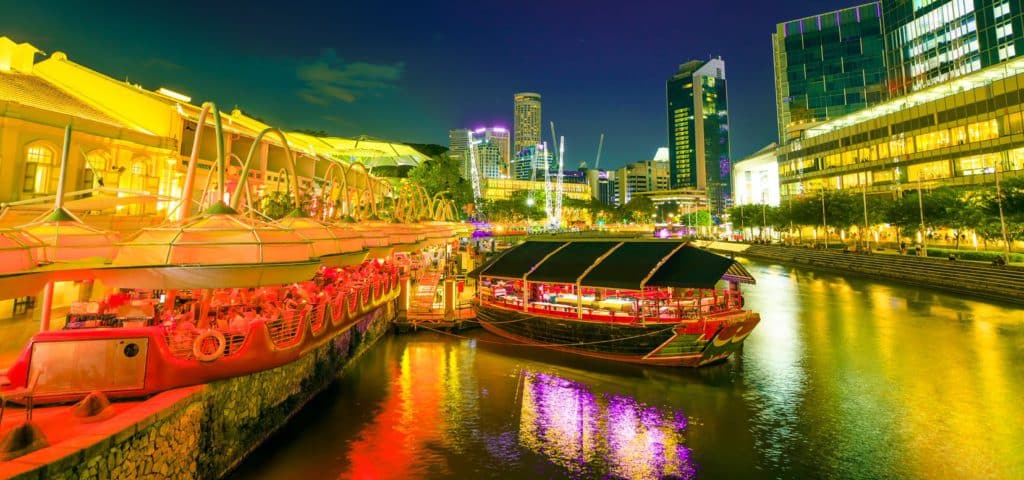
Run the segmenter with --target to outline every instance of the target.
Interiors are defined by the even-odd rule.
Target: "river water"
[[[719,365],[692,371],[616,364],[509,344],[479,329],[464,333],[465,338],[430,332],[386,337],[234,473],[235,478],[473,479],[490,478],[1024,478],[1024,310],[927,290],[750,262],[758,285],[746,288],[747,305],[762,314],[762,322],[748,338],[741,355]]]

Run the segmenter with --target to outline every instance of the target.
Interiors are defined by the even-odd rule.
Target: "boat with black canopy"
[[[740,284],[756,282],[746,269],[733,259],[717,255],[680,240],[628,239],[569,239],[563,240],[530,240],[516,246],[470,273],[479,279],[475,304],[478,322],[488,331],[521,343],[616,361],[669,366],[701,366],[727,359],[759,323],[759,314],[744,309]]]

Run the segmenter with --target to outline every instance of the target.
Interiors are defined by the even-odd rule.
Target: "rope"
[[[422,325],[420,325],[421,328],[445,335],[466,340],[474,340],[478,342],[500,345],[549,348],[552,347],[567,347],[592,345],[623,341],[663,333],[671,330],[676,326],[674,325],[658,330],[636,335],[625,337],[603,340],[588,342],[564,343],[565,344],[549,343],[537,344],[515,343],[488,340],[477,338],[473,338],[437,329]]]

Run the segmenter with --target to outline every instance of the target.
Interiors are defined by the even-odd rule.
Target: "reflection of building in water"
[[[477,391],[470,366],[474,363],[474,349],[451,344],[422,342],[409,344],[402,353],[398,362],[389,362],[390,382],[388,394],[380,409],[352,444],[348,457],[353,478],[422,478],[428,474],[428,462],[418,455],[432,446],[440,445],[457,451],[464,440],[458,436],[467,423],[474,423],[473,410],[466,407],[479,402],[472,392]]]
[[[555,376],[539,373],[524,372],[519,437],[522,446],[577,474],[601,473],[618,478],[693,478],[697,472],[691,461],[689,448],[684,445],[683,433],[687,426],[686,417],[680,413],[642,405],[626,395],[595,396],[584,385]]]

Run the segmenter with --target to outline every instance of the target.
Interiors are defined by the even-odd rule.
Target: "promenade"
[[[770,245],[753,245],[723,242],[699,241],[695,244],[714,251],[761,260],[843,274],[851,274],[874,279],[882,279],[957,293],[962,293],[1002,301],[1024,304],[1024,267],[1014,265],[999,267],[980,262],[953,261],[943,258],[921,257],[908,255],[844,253],[840,250],[818,250],[801,247],[793,247]]]

